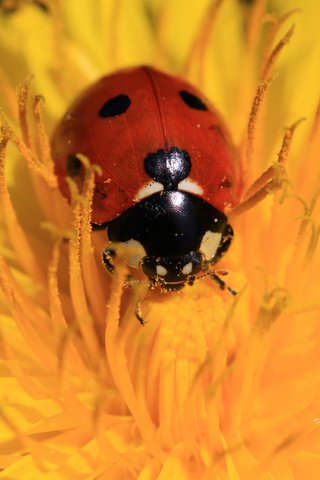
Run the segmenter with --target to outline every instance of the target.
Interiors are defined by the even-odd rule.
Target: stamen
[[[272,165],[266,169],[255,181],[247,191],[244,196],[244,200],[246,200],[251,197],[257,192],[263,188],[266,185],[274,178],[276,174],[276,170],[275,165]]]
[[[41,95],[32,96],[32,81],[33,77],[29,76],[19,87],[18,92],[19,118],[20,126],[22,133],[22,139],[20,139],[9,125],[5,117],[2,117],[3,128],[9,138],[15,145],[25,159],[30,169],[45,180],[49,187],[53,188],[57,188],[57,180],[54,171],[54,165],[51,158],[49,140],[44,127],[41,108],[41,104],[44,99]],[[29,104],[30,100],[32,104],[32,115],[29,111]],[[30,124],[33,118],[35,124]]]
[[[296,129],[300,124],[306,120],[303,116],[295,122],[288,128],[286,129],[280,151],[279,150],[278,157],[278,163],[279,165],[283,165],[286,161],[288,157],[289,151],[294,133]]]
[[[270,74],[271,71],[280,53],[286,44],[288,44],[294,32],[294,24],[286,33],[283,38],[279,41],[272,51],[263,68],[261,76],[261,81],[265,81]]]
[[[249,19],[249,23],[247,31],[247,35],[248,51],[251,52],[255,50],[257,46],[257,43],[261,34],[261,25],[263,16],[265,12],[267,0],[257,0],[253,3],[251,14]]]
[[[53,188],[57,188],[57,181],[56,177],[52,172],[48,171],[47,167],[41,163],[41,161],[34,157],[31,151],[27,146],[23,140],[18,137],[14,131],[8,124],[5,118],[3,116],[1,119],[4,131],[8,137],[16,147],[26,161],[31,171],[43,178],[49,186]]]
[[[261,175],[253,184],[245,195],[244,197],[244,201],[231,210],[231,211],[228,215],[229,219],[230,219],[243,213],[262,201],[267,195],[280,189],[288,182],[286,172],[284,165],[287,159],[295,130],[304,121],[303,117],[292,124],[285,132],[280,150],[278,154],[278,160],[264,172]]]
[[[14,319],[19,329],[32,350],[41,360],[46,359],[46,366],[50,369],[55,369],[56,363],[56,356],[53,352],[53,345],[49,338],[51,333],[48,324],[40,314],[36,303],[22,290],[21,286],[14,277],[10,268],[4,258],[0,255],[0,286],[5,296]]]
[[[246,148],[246,154],[247,170],[252,157],[254,149],[255,135],[258,118],[265,95],[270,85],[276,77],[276,75],[271,73],[274,65],[280,53],[286,44],[288,43],[294,32],[294,26],[290,28],[290,29],[278,43],[274,48],[267,59],[265,60],[263,70],[261,76],[261,82],[258,86],[250,113],[247,130],[247,137],[245,142]],[[284,21],[293,11],[283,17],[280,21]]]
[[[69,34],[71,29],[74,35],[81,35],[82,26],[80,22],[74,22],[72,16],[66,14],[63,4],[63,2],[55,0],[46,0],[47,7],[50,12],[51,22],[53,29],[52,41],[53,51],[52,58],[55,62],[50,72],[54,85],[57,87],[55,92],[61,100],[61,107],[68,98],[70,102],[74,97],[74,92],[82,89],[88,82],[93,81],[101,74],[101,63],[105,61],[105,50],[102,48],[104,56],[91,56],[97,52],[95,48],[90,48],[91,55],[88,55],[86,49],[75,42],[70,42]],[[110,25],[106,25],[101,18],[103,14],[98,16],[94,24],[95,29],[93,33],[95,34],[99,23],[103,25],[101,36],[106,34],[115,40],[111,42],[101,40],[102,45],[110,45],[110,49],[114,52],[117,44],[115,26],[117,23],[112,15]],[[87,18],[92,11],[91,5],[84,3],[78,5],[78,13],[81,18]],[[119,2],[116,2],[111,5],[109,4],[104,7],[108,10],[108,19],[109,17],[110,8],[118,9]],[[111,65],[115,58],[112,54],[109,59],[109,65],[111,70],[117,68],[117,64]],[[97,46],[99,42],[98,37],[95,41],[91,38],[90,45],[92,41]],[[99,10],[103,9],[105,3],[101,2]],[[110,31],[115,30],[114,36]],[[51,104],[51,109],[56,106]],[[88,27],[90,22],[86,22]]]
[[[96,368],[99,363],[99,358],[101,354],[99,344],[94,325],[94,320],[91,314],[87,301],[83,277],[83,272],[80,263],[80,250],[83,213],[82,207],[83,199],[79,194],[75,183],[71,178],[67,178],[71,194],[72,218],[72,228],[73,234],[70,240],[69,247],[70,277],[70,291],[72,302],[75,312],[75,316],[81,333],[82,339],[87,349],[88,361]]]
[[[60,66],[64,64],[61,62],[64,58],[64,54],[63,43],[61,40],[65,35],[65,22],[63,21],[62,14],[63,16],[62,9],[63,7],[60,1],[52,0],[44,0],[42,2],[50,13],[50,17],[52,18],[53,34],[52,38],[53,40],[53,45],[54,51],[52,57],[60,60]]]
[[[121,396],[125,401],[139,429],[149,451],[159,460],[163,457],[163,453],[155,438],[156,430],[145,404],[143,400],[137,398],[128,369],[125,350],[126,346],[126,337],[124,332],[120,332],[119,324],[120,320],[120,308],[123,284],[127,275],[126,268],[120,263],[116,269],[113,277],[112,288],[112,293],[108,307],[108,313],[106,319],[105,345],[108,362],[112,376]],[[136,299],[134,295],[126,311],[125,316],[131,316],[136,307]],[[125,318],[121,321],[126,324]]]
[[[272,24],[270,31],[268,33],[264,49],[265,50],[261,64],[262,66],[260,78],[264,79],[269,75],[266,71],[268,62],[270,65],[270,59],[275,51],[277,47],[273,49],[272,47],[274,43],[275,38],[281,27],[292,15],[301,11],[298,9],[293,9],[287,12],[279,18],[276,18],[274,14],[266,15],[265,21]],[[280,52],[278,50],[278,55]]]
[[[307,205],[307,203],[299,198],[304,207],[304,211],[296,238],[295,247],[292,254],[292,260],[288,265],[287,276],[288,282],[293,278],[297,278],[303,270],[307,276],[307,270],[303,268],[308,264],[310,264],[316,252],[316,248],[319,242],[320,231],[319,222],[314,222],[312,219],[312,215],[320,196],[320,186],[317,186],[311,200],[310,205]]]
[[[24,231],[19,223],[14,209],[11,200],[7,187],[5,179],[5,165],[7,154],[7,149],[8,137],[5,129],[1,129],[0,136],[2,137],[0,141],[0,195],[2,212],[4,220],[5,220],[11,244],[16,253],[16,257],[23,268],[29,275],[32,278],[37,282],[44,283],[45,279],[44,275],[36,258],[30,246]]]
[[[67,324],[62,309],[58,287],[57,274],[59,259],[59,255],[62,239],[57,238],[54,243],[53,248],[52,260],[49,265],[48,270],[49,303],[50,316],[54,332],[59,333]]]
[[[82,377],[86,375],[86,368],[80,355],[79,356],[79,351],[75,346],[72,337],[75,333],[72,328],[67,322],[63,313],[58,285],[58,268],[60,253],[60,251],[62,240],[61,236],[54,240],[52,258],[48,268],[48,282],[49,308],[51,323],[58,342],[59,355],[57,357],[59,361],[59,368],[61,375],[66,365],[66,357],[68,352],[68,359],[72,364],[73,369]]]
[[[38,378],[36,381],[33,375],[29,374],[18,359],[16,353],[10,344],[10,338],[4,337],[1,342],[1,354],[4,358],[11,375],[16,379],[23,390],[34,399],[40,399],[44,397],[44,395],[49,395],[44,390],[43,386],[39,383]],[[2,407],[0,411],[0,418],[6,422],[16,435],[18,440],[22,442],[21,444],[27,445],[27,435],[24,435],[21,428],[12,424],[5,416],[5,408]]]
[[[271,180],[264,185],[261,189],[256,192],[250,197],[242,202],[229,213],[228,217],[231,219],[236,216],[239,216],[259,203],[271,193],[280,188],[281,184],[280,186],[277,181]]]
[[[320,103],[319,101],[317,108],[314,119],[313,124],[312,130],[310,136],[310,143],[312,143],[318,141],[319,141],[320,135]]]
[[[257,314],[256,320],[244,352],[246,358],[244,374],[238,372],[239,375],[243,376],[240,396],[239,401],[239,409],[242,428],[251,423],[253,414],[253,400],[259,387],[259,382],[264,366],[264,345],[267,339],[267,334],[270,328],[287,306],[288,302],[288,292],[284,289],[280,288],[276,288],[269,292],[265,293],[262,304]],[[243,367],[243,362],[238,363]]]
[[[28,112],[28,102],[30,95],[31,83],[34,77],[30,74],[25,80],[18,88],[18,95],[19,117],[19,122],[22,133],[23,140],[28,148],[32,149],[32,136],[30,132],[30,128],[28,115],[27,110]]]
[[[112,6],[108,5],[108,10],[112,9],[111,10],[111,14],[109,18],[109,34],[113,38],[117,39],[117,28],[119,24],[121,12],[121,7],[125,8],[123,3],[121,6],[121,2],[112,2]],[[112,68],[114,69],[118,68],[119,62],[119,49],[117,41],[109,42],[111,41],[106,41],[106,45],[109,45],[108,52],[108,59]],[[104,25],[102,30],[105,31]],[[110,38],[110,36],[107,37]]]
[[[2,102],[5,102],[2,104],[7,106],[6,110],[9,116],[17,123],[18,121],[18,111],[15,91],[11,86],[10,82],[4,70],[0,67],[0,89]]]
[[[105,326],[104,322],[105,310],[105,293],[103,290],[103,283],[98,270],[98,266],[94,254],[94,249],[92,243],[91,214],[92,206],[92,201],[94,192],[95,178],[96,175],[102,175],[101,167],[91,165],[88,158],[81,154],[77,154],[77,158],[81,161],[85,168],[85,176],[81,194],[81,207],[82,211],[81,232],[81,254],[82,270],[87,273],[83,277],[87,297],[93,316],[99,325],[99,330],[104,331]]]
[[[193,62],[197,61],[198,69],[198,84],[201,86],[203,82],[205,62],[205,55],[210,45],[210,40],[216,18],[220,8],[225,0],[215,0],[209,4],[201,22],[196,36],[184,65],[183,70],[185,76],[188,76],[192,67]]]
[[[40,95],[36,95],[33,100],[33,113],[35,120],[36,132],[36,136],[39,146],[39,157],[43,163],[52,174],[54,174],[54,165],[53,161],[51,157],[49,139],[44,126],[42,112],[42,105],[45,101],[44,97]]]
[[[272,76],[258,85],[257,90],[255,95],[250,113],[249,118],[247,129],[246,148],[246,157],[247,169],[251,159],[254,148],[255,133],[258,120],[258,116],[260,112],[265,95],[268,89],[275,78],[275,76]]]

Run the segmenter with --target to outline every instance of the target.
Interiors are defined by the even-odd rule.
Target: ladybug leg
[[[194,275],[190,275],[188,278],[187,282],[189,286],[192,286],[194,283],[196,279],[196,276]]]
[[[218,285],[221,290],[223,290],[227,289],[232,295],[236,296],[237,294],[237,292],[231,287],[227,285],[226,285],[225,281],[221,279],[217,273],[213,272],[207,272],[206,275],[213,279]],[[225,272],[222,273],[225,274]]]
[[[147,282],[133,278],[131,275],[128,275],[127,279],[124,285],[124,289],[129,287],[133,289],[133,301],[136,306],[134,312],[137,319],[142,326],[143,326],[148,322],[144,320],[142,313],[142,308],[143,298],[145,294],[144,289],[146,288]]]
[[[199,276],[195,277],[195,280],[200,280],[201,278],[208,277],[215,281],[218,285],[221,290],[223,290],[227,289],[232,295],[236,296],[239,293],[231,287],[227,285],[225,281],[219,276],[224,276],[228,274],[228,272],[224,270],[219,270],[209,271],[209,266],[210,268],[211,264],[209,261],[205,266],[205,273]]]
[[[157,279],[154,277],[153,277],[149,279],[149,288],[150,290],[154,290],[157,287],[158,283]]]
[[[113,273],[115,269],[115,267],[112,262],[112,261],[117,255],[117,253],[115,249],[109,248],[107,247],[103,252],[102,258],[105,268],[111,273]]]
[[[233,229],[232,228],[230,224],[226,224],[225,230],[223,234],[222,240],[217,250],[213,259],[214,263],[218,262],[223,255],[227,252],[232,242],[234,235]],[[210,260],[209,263],[210,265]]]
[[[142,311],[141,307],[142,303],[140,300],[138,303],[135,311],[135,315],[137,319],[143,327],[147,322],[143,319],[142,313]]]

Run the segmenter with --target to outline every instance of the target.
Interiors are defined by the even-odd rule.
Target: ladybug
[[[113,260],[120,245],[129,266],[141,269],[148,278],[151,287],[159,286],[163,290],[179,290],[187,284],[192,285],[196,278],[203,275],[211,275],[223,289],[225,283],[210,269],[229,248],[233,237],[233,230],[224,212],[226,208],[238,204],[241,191],[239,167],[227,130],[218,114],[201,93],[184,80],[147,66],[141,66],[125,70],[103,77],[83,92],[75,101],[55,130],[52,140],[52,153],[60,190],[70,201],[70,193],[66,178],[71,177],[78,182],[82,182],[86,171],[78,155],[85,155],[91,163],[101,166],[102,175],[96,175],[92,209],[92,224],[94,229],[106,228],[109,243],[103,254],[104,265],[110,272],[114,271]]]

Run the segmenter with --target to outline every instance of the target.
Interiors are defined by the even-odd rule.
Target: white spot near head
[[[164,188],[162,184],[158,182],[150,182],[139,190],[136,195],[134,199],[134,201],[139,201],[145,198],[150,196],[155,193],[162,191]]]
[[[192,262],[190,262],[183,266],[182,273],[185,275],[187,275],[191,273],[192,272],[192,268],[193,268]]]
[[[188,179],[185,179],[178,184],[178,189],[183,191],[198,195],[202,195],[203,194],[203,190],[197,183],[192,180],[187,178]]]
[[[205,256],[207,261],[209,261],[214,257],[219,246],[221,241],[222,235],[221,233],[216,232],[207,231],[204,235],[201,243],[200,250]]]
[[[125,260],[129,266],[134,267],[138,267],[140,262],[142,258],[146,256],[146,252],[143,246],[136,240],[132,239],[126,242],[119,242],[119,249],[121,249],[121,254],[125,259]]]
[[[156,267],[156,271],[157,275],[161,276],[165,276],[168,272],[166,268],[165,267],[161,265],[157,265]]]
[[[172,204],[176,207],[180,207],[184,200],[184,199],[181,193],[182,192],[177,191],[173,191],[171,197],[170,196]]]

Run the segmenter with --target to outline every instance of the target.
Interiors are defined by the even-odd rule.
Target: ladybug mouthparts
[[[161,257],[153,257],[147,256],[142,259],[141,263],[143,271],[152,281],[155,285],[158,284],[165,290],[178,290],[183,288],[186,283],[192,284],[195,278],[195,275],[203,270],[206,262],[204,256],[201,252],[197,251],[198,252],[191,252],[187,254],[179,256]]]

